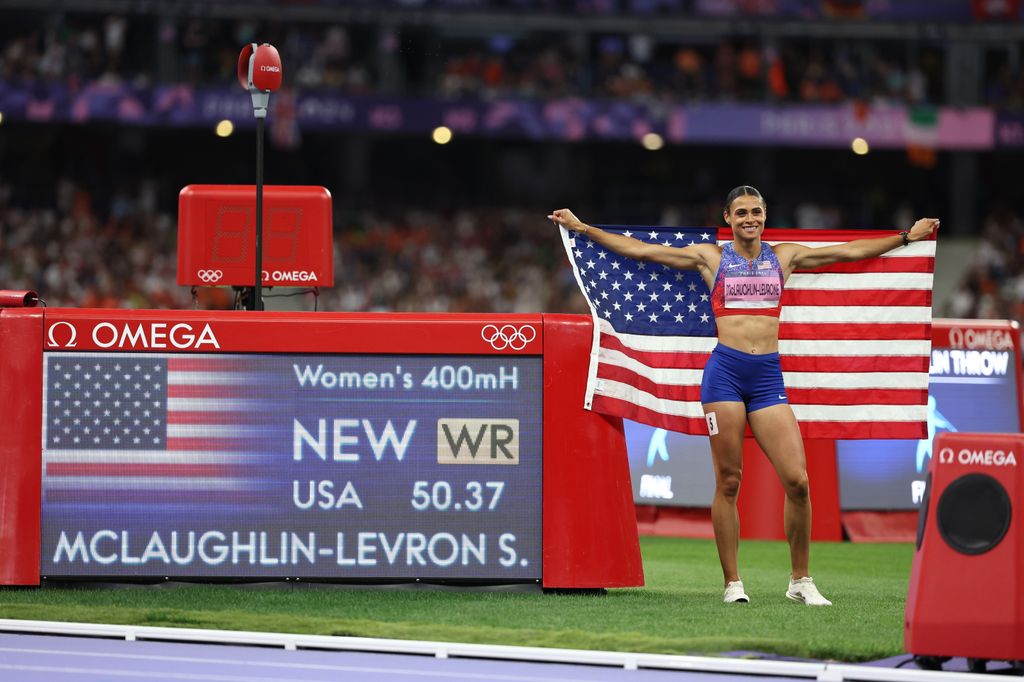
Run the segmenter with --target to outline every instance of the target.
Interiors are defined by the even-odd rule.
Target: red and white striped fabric
[[[916,439],[925,438],[935,240],[929,240],[897,248],[877,258],[792,273],[784,288],[779,347],[787,394],[805,438],[852,439]],[[713,336],[635,334],[613,328],[614,318],[589,299],[595,318],[595,341],[585,403],[589,409],[684,433],[707,435],[699,393],[703,367],[717,341]],[[893,235],[891,231],[766,230],[764,240],[769,243],[793,242],[818,247],[864,238]],[[582,289],[587,293],[587,268],[572,261]],[[731,229],[719,228],[717,238],[720,244],[732,239]],[[708,293],[701,283],[699,294]],[[648,241],[662,241],[661,235]]]

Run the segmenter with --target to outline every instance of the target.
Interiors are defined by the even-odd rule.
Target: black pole
[[[256,118],[257,130],[257,161],[256,194],[255,255],[255,281],[253,309],[258,311],[263,310],[262,291],[262,249],[263,217],[262,213],[263,203],[263,154],[264,118]]]

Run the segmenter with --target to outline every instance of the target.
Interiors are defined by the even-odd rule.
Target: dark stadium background
[[[458,133],[442,147],[409,120],[390,132],[282,125],[272,107],[268,135],[266,182],[323,184],[334,196],[337,287],[321,295],[321,310],[584,311],[554,229],[543,218],[550,209],[568,205],[592,222],[716,225],[724,192],[738,184],[755,184],[769,200],[769,226],[906,228],[916,216],[941,216],[944,242],[957,245],[957,262],[938,261],[936,315],[1020,319],[1024,310],[1024,230],[1018,187],[1020,153],[1012,134],[1024,102],[1020,2],[773,0],[401,0],[374,2],[159,2],[55,0],[47,3],[0,1],[0,280],[6,288],[35,288],[50,305],[121,307],[188,307],[190,293],[174,284],[177,192],[189,183],[252,183],[255,156],[251,118],[236,116],[234,134],[220,139],[208,123],[138,123],[77,111],[68,102],[90,87],[138,93],[144,105],[161,88],[232,93],[245,108],[247,97],[234,78],[238,48],[248,40],[270,41],[282,51],[287,96],[306,93],[407,102],[581,101],[663,107],[732,103],[782,107],[843,105],[907,107],[908,118],[943,107],[990,107],[1004,132],[991,150],[961,151],[921,147],[852,153],[848,145],[812,148],[757,143],[673,144],[651,152],[634,139],[529,139],[520,133],[486,137]],[[228,292],[210,291],[199,296],[203,307],[229,307]],[[286,303],[311,308],[311,299]]]

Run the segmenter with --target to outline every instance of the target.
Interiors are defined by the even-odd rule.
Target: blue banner
[[[300,130],[426,134],[442,124],[458,135],[568,141],[599,140],[640,141],[647,133],[656,133],[674,144],[742,144],[845,148],[858,136],[877,148],[900,148],[913,144],[937,149],[992,149],[996,119],[992,108],[936,108],[931,126],[914,121],[904,106],[819,105],[707,104],[680,106],[571,98],[545,101],[511,99],[454,101],[370,96],[357,97],[329,91],[285,91],[272,96],[269,119],[272,143],[295,146]],[[76,122],[102,121],[141,126],[213,126],[226,119],[241,127],[255,126],[250,97],[238,88],[195,89],[182,85],[150,89],[94,84],[72,94],[62,85],[40,85],[29,88],[0,84],[0,109],[9,120]]]
[[[1024,147],[1024,114],[1001,114],[997,117],[995,135],[995,142],[997,147],[1004,148],[1017,148]]]

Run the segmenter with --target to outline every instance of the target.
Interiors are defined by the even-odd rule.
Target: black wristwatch
[[[909,233],[911,232],[908,230],[904,230],[899,232],[899,236],[901,237],[904,247],[910,244]]]

